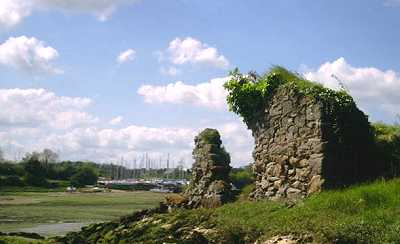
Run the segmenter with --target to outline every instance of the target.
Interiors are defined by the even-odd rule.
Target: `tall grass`
[[[380,180],[370,184],[355,186],[343,190],[327,191],[309,198],[293,207],[288,207],[282,203],[267,201],[252,202],[246,201],[240,201],[222,206],[212,214],[212,221],[216,222],[219,227],[233,234],[241,233],[249,238],[259,236],[269,237],[278,234],[312,234],[319,242],[352,243],[400,243],[400,179],[388,181]]]

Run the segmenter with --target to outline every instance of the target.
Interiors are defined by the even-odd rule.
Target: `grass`
[[[400,179],[387,181],[381,180],[373,183],[351,187],[346,189],[327,191],[299,202],[295,206],[280,202],[266,201],[251,202],[240,197],[234,202],[215,209],[199,209],[189,210],[181,209],[165,214],[157,214],[140,221],[122,222],[114,222],[102,225],[94,225],[84,231],[67,236],[69,241],[84,239],[89,240],[96,240],[105,243],[202,243],[199,238],[195,237],[193,230],[198,230],[210,243],[253,243],[257,240],[265,240],[274,236],[292,234],[297,236],[312,235],[314,243],[400,243]],[[248,194],[249,189],[245,188],[243,195]]]
[[[124,192],[97,193],[79,193],[49,192],[3,192],[0,196],[0,230],[4,232],[16,231],[22,228],[32,227],[42,224],[69,222],[86,223],[108,221],[135,211],[155,206],[164,199],[164,195],[150,192]]]
[[[46,241],[37,240],[26,238],[20,237],[16,237],[0,236],[0,244],[12,243],[13,244],[44,244],[45,242]]]
[[[260,238],[266,239],[279,234],[295,234],[299,235],[312,234],[317,243],[374,243],[400,243],[400,179],[388,181],[381,180],[371,184],[351,187],[343,190],[327,191],[307,199],[293,207],[289,207],[283,203],[268,201],[253,202],[240,200],[213,210],[201,209],[189,211],[185,210],[176,212],[168,221],[173,223],[172,219],[177,219],[181,222],[187,223],[202,219],[202,222],[198,221],[196,225],[214,226],[229,235],[241,240],[254,240]],[[204,216],[208,216],[206,221],[204,225]]]
[[[330,241],[337,240],[342,243],[379,243],[383,242],[394,243],[400,242],[400,179],[389,181],[379,181],[372,184],[356,186],[344,190],[332,191],[327,191],[308,199],[292,208],[288,208],[284,204],[267,201],[231,203],[217,209],[213,217],[220,227],[229,230],[238,230],[250,232],[254,234],[261,233],[266,236],[272,236],[278,234],[292,233],[301,234],[311,233],[321,240]]]

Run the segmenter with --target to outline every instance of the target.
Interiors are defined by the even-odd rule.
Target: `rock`
[[[273,176],[277,177],[281,175],[283,168],[280,164],[273,163],[269,163],[271,164],[268,164],[266,172],[267,172],[269,176]]]
[[[259,183],[261,188],[265,189],[269,189],[267,188],[271,185],[270,184],[267,180],[264,180]]]
[[[292,157],[289,159],[289,163],[294,166],[298,166],[297,165],[299,161],[300,160],[295,157]]]
[[[195,137],[195,146],[193,153],[194,163],[192,167],[192,179],[186,191],[184,193],[182,198],[186,199],[184,205],[189,208],[194,208],[201,207],[212,208],[217,207],[231,200],[232,196],[230,180],[229,175],[231,168],[229,165],[230,161],[230,157],[229,155],[222,146],[222,142],[218,131],[214,129],[204,129],[199,135]],[[254,167],[258,167],[256,163]]]
[[[300,188],[301,182],[300,181],[296,181],[291,185],[295,188]]]
[[[257,241],[253,244],[301,244],[312,243],[312,238],[310,235],[306,235],[298,237],[297,237],[293,235],[287,235],[283,236],[275,236],[267,240],[263,241]]]
[[[281,178],[272,176],[267,179],[271,182],[277,181]]]
[[[320,175],[314,175],[311,179],[309,184],[308,191],[308,195],[312,195],[311,194],[320,192],[322,188],[324,181]]]
[[[290,189],[289,187],[286,191],[286,194],[288,198],[297,198],[301,197],[301,195],[302,191],[299,189],[290,187]]]
[[[165,197],[166,199],[167,204],[170,208],[183,207],[187,204],[188,201],[189,200],[181,195],[177,194],[172,194],[174,195],[169,195]]]
[[[310,164],[309,163],[307,159],[303,159],[299,161],[298,162],[297,168],[298,167],[303,168],[301,167],[306,167]]]
[[[278,180],[273,183],[274,184],[274,188],[279,189],[280,185],[281,187],[282,181],[283,180]]]

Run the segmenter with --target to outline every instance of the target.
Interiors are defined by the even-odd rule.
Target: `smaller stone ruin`
[[[219,132],[214,129],[207,128],[195,137],[195,147],[193,151],[194,163],[192,167],[192,179],[187,189],[183,195],[186,199],[186,207],[193,208],[201,207],[210,208],[217,207],[227,202],[232,199],[231,185],[230,183],[229,174],[231,169],[230,165],[230,157],[222,145]]]

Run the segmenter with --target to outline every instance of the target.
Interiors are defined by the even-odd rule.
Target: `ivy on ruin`
[[[249,126],[255,123],[265,108],[270,99],[278,88],[283,86],[296,92],[312,98],[325,104],[331,109],[328,112],[330,118],[336,118],[338,113],[345,113],[358,110],[352,97],[343,89],[337,91],[324,87],[320,84],[306,80],[299,75],[289,71],[281,66],[275,66],[263,75],[259,75],[253,71],[243,75],[237,68],[230,72],[231,79],[224,84],[225,89],[228,91],[227,102],[230,110],[242,117],[245,123]]]

